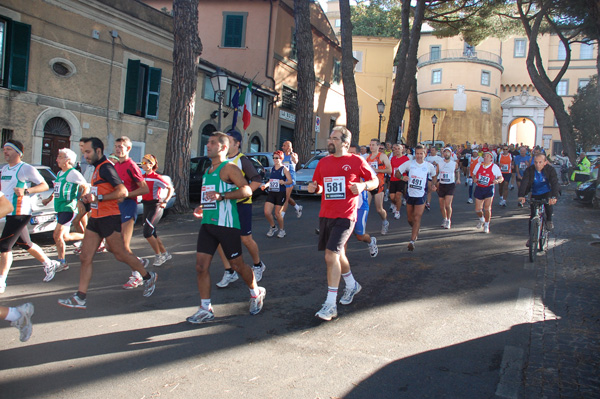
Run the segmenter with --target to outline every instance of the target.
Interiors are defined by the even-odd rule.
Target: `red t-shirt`
[[[155,172],[156,171],[151,171],[145,175],[145,179],[147,184],[149,188],[149,192],[141,197],[143,201],[161,200],[161,193],[162,189],[169,187],[169,183],[160,175]]]
[[[400,157],[392,156],[390,159],[390,161],[392,169],[392,173],[390,177],[391,182],[392,181],[397,181],[402,180],[395,177],[395,172],[397,168],[406,162],[410,160],[407,155],[404,155]]]
[[[125,186],[129,192],[139,189],[137,183],[142,182],[144,179],[140,169],[134,161],[130,158],[122,163],[117,161],[114,165],[120,178],[123,180]]]
[[[321,200],[321,208],[319,216],[333,219],[338,218],[343,218],[356,221],[356,211],[358,203],[358,195],[354,195],[349,188],[351,184],[375,179],[376,175],[363,158],[357,155],[352,154],[348,154],[343,156],[338,157],[331,155],[327,156],[319,161],[314,173],[313,178],[323,189]]]

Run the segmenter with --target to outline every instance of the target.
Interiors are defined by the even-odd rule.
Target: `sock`
[[[51,265],[51,261],[52,260],[48,259],[47,260],[43,262],[43,266],[46,267],[52,266]]]
[[[230,269],[225,269],[227,273],[232,274],[234,273],[234,271],[231,267]]]
[[[484,226],[489,227],[489,224],[491,223],[487,222],[484,222]]]
[[[283,218],[285,216],[285,212],[283,211],[281,211],[281,217]]]
[[[260,260],[258,263],[254,264],[254,267],[262,267],[262,263]]]
[[[301,209],[300,208],[298,204],[297,204],[293,207],[297,210]]]
[[[250,288],[249,287],[250,295],[253,298],[255,298],[259,295],[259,291],[257,286],[256,285],[254,289]]]
[[[482,216],[481,218],[480,216],[480,221],[485,222],[485,218]]]
[[[139,272],[135,271],[134,272],[133,270],[132,275],[136,277],[137,279],[142,278],[141,274]]]
[[[87,296],[87,294],[80,291],[77,291],[77,294],[76,294],[80,299],[85,300]]]
[[[21,314],[15,307],[9,307],[9,310],[5,320],[11,322],[16,321],[21,318],[22,315]]]
[[[342,274],[342,276],[346,285],[346,287],[353,288],[356,286],[356,282],[353,276],[351,271],[345,274]]]
[[[6,284],[7,275],[0,275],[0,286],[5,286]]]
[[[146,281],[150,279],[151,277],[151,276],[150,272],[147,272],[146,275],[142,276],[143,280]]]
[[[66,263],[66,259],[58,259],[58,260],[61,264],[65,264]]]
[[[328,290],[327,297],[325,303],[331,305],[335,305],[336,303],[338,288],[339,287],[332,287],[328,286]]]
[[[211,308],[211,300],[210,298],[208,299],[201,299],[201,308],[206,310],[210,310]]]

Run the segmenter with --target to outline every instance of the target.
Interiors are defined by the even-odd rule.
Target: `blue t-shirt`
[[[544,172],[538,172],[536,169],[532,187],[532,195],[542,195],[547,193],[551,191],[551,187],[549,181],[543,173]]]
[[[524,156],[518,155],[514,157],[514,162],[516,166],[519,170],[521,175],[523,175],[523,173],[528,166],[527,162],[531,161],[531,157],[526,155],[527,156]]]

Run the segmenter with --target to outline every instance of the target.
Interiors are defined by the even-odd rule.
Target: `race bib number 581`
[[[338,176],[336,177],[324,177],[324,192],[326,200],[337,199],[346,199],[345,176]]]

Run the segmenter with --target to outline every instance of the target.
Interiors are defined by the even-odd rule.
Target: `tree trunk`
[[[169,127],[168,131],[164,172],[172,178],[177,197],[174,207],[174,212],[181,213],[188,211],[190,207],[189,196],[190,150],[195,103],[197,80],[197,61],[202,51],[202,44],[198,34],[198,12],[199,0],[175,0],[173,4],[174,32],[173,71],[169,116]]]
[[[418,142],[418,137],[420,122],[420,117],[421,109],[418,102],[417,89],[417,83],[416,76],[415,74],[413,84],[411,88],[408,100],[409,106],[409,110],[410,118],[408,130],[405,135],[407,144],[412,147],[416,146]]]
[[[314,62],[314,53],[312,33],[312,28],[310,20],[310,2],[303,0],[294,0],[294,10],[296,29],[296,34],[298,65],[297,77],[298,91],[296,111],[294,147],[297,151],[300,163],[307,161],[310,157],[310,153],[314,143],[313,126],[315,81]]]
[[[386,141],[395,142],[396,140],[398,129],[401,125],[406,107],[406,105],[416,72],[418,47],[420,38],[420,33],[425,11],[425,0],[418,0],[414,9],[414,14],[412,22],[412,29],[410,26],[410,4],[411,0],[402,0],[402,36],[400,45],[397,56],[397,71],[394,85],[386,134]]]
[[[342,65],[342,73],[347,121],[346,126],[352,133],[352,143],[358,145],[360,132],[359,121],[359,108],[355,81],[354,76],[354,62],[352,42],[352,28],[350,7],[349,0],[339,0],[340,9],[341,29]]]

